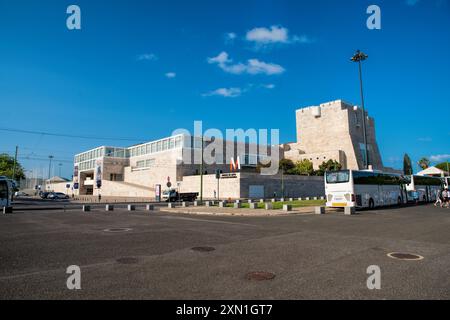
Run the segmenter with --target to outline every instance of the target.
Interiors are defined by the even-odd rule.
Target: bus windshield
[[[326,172],[326,182],[329,184],[340,183],[344,183],[349,182],[350,174],[349,170],[344,170],[342,171]]]

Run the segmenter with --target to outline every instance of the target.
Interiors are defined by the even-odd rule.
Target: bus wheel
[[[374,203],[373,199],[370,199],[369,202],[369,209],[374,209]]]

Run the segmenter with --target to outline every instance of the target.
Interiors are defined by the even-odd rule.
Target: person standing
[[[442,190],[437,190],[436,193],[436,201],[434,205],[435,206],[440,205],[441,208],[443,204],[442,197]]]
[[[449,192],[447,188],[446,187],[442,193],[443,203],[442,207],[448,206],[446,207],[449,208]]]

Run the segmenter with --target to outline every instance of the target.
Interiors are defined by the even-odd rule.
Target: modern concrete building
[[[364,169],[365,155],[365,149],[362,124],[363,116],[367,117],[366,118],[367,145],[369,162],[373,169],[381,170],[385,169],[383,165],[376,140],[375,129],[375,122],[373,118],[368,116],[367,111],[364,116],[362,113],[362,109],[353,105],[340,100],[336,100],[318,105],[301,108],[296,111],[296,120],[297,142],[284,145],[284,157],[295,161],[306,159],[311,161],[316,170],[321,163],[330,159],[337,160],[345,169]]]
[[[167,190],[167,182],[171,182],[171,187],[183,192],[199,192],[202,142],[201,138],[183,134],[179,134],[166,138],[124,148],[103,146],[75,155],[74,168],[74,195],[95,195],[125,197],[144,197],[153,198],[160,189]],[[203,198],[267,198],[276,196],[281,197],[283,192],[285,197],[322,196],[324,191],[323,178],[318,177],[267,175],[259,174],[259,164],[272,154],[267,146],[203,138],[203,148],[210,157],[209,161],[204,161],[203,170]],[[336,160],[348,169],[363,169],[365,156],[363,140],[362,121],[363,115],[361,109],[339,100],[296,110],[297,134],[297,142],[275,146],[279,153],[279,159],[286,158],[296,161],[306,159],[311,160],[316,170],[321,163],[330,159]],[[373,169],[388,170],[383,166],[376,140],[374,119],[365,113],[369,162]],[[212,154],[209,149],[217,142],[224,142],[221,148],[216,148]],[[215,173],[217,169],[222,173],[218,182]],[[238,170],[235,163],[238,158],[240,163]],[[232,153],[227,149],[232,145]]]

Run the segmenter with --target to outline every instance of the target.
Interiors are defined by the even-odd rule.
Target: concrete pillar
[[[146,210],[149,211],[153,211],[154,209],[154,205],[148,204],[146,206]]]
[[[290,203],[291,202],[295,200],[293,198],[289,198]]]
[[[168,208],[172,208],[171,209],[175,208],[175,203],[171,202],[168,203]]]
[[[205,201],[205,205],[206,207],[210,207],[214,204],[210,201]]]
[[[310,200],[310,198],[308,197],[306,197],[305,200]]]
[[[356,208],[354,207],[345,207],[344,210],[344,214],[347,215],[355,215],[356,213]]]
[[[241,208],[241,203],[239,202],[235,202],[233,207],[236,208]]]
[[[315,209],[315,214],[325,214],[325,207],[320,206],[316,206]]]
[[[83,205],[82,208],[83,213],[84,212],[88,212],[91,211],[91,207],[88,205]]]
[[[292,205],[286,204],[284,204],[283,207],[283,211],[292,211]]]
[[[127,206],[128,210],[129,211],[135,211],[135,205],[128,204],[130,205]]]
[[[260,203],[264,203],[266,201],[264,199],[260,199],[259,201]]]
[[[183,206],[181,207],[188,207],[189,206],[189,202],[187,202],[183,201],[181,205]]]
[[[251,202],[253,203],[249,203],[249,208],[252,209],[257,209],[258,207],[257,208],[257,203]]]
[[[113,211],[114,210],[114,206],[109,204],[108,203],[105,207],[105,211]]]
[[[271,199],[272,204],[274,202],[276,202],[276,199]]]
[[[273,204],[271,203],[265,203],[265,210],[272,210],[273,208]]]

